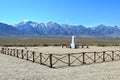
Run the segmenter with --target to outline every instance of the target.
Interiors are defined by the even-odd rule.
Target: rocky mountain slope
[[[66,36],[76,35],[79,36],[87,36],[102,37],[119,37],[120,31],[120,27],[118,26],[112,26],[100,25],[93,27],[88,27],[88,26],[86,27],[82,25],[73,25],[63,24],[59,24],[54,22],[42,23],[38,23],[30,21],[25,21],[21,22],[13,26],[3,23],[0,23],[0,35],[4,36],[7,35],[30,35],[28,36],[32,35],[32,36],[36,35],[38,36],[45,35],[50,36],[48,35],[59,36],[57,35]]]

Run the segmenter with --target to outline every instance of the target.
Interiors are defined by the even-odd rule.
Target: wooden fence
[[[61,54],[47,54],[33,51],[20,49],[16,49],[4,47],[2,48],[1,49],[1,53],[12,56],[23,59],[31,61],[37,63],[44,65],[46,65],[50,67],[51,68],[58,67],[71,66],[75,66],[89,64],[102,62],[111,61],[120,60],[120,51],[118,50],[114,51],[110,51],[94,52],[83,52],[77,53]]]

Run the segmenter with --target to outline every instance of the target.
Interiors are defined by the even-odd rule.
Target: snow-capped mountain
[[[16,25],[15,27],[19,30],[25,34],[30,34],[31,32],[31,34],[46,35],[77,35],[87,33],[88,29],[85,27],[81,25],[73,26],[65,24],[59,24],[54,22],[42,23],[37,23],[30,21],[26,22],[22,22]]]
[[[81,25],[73,25],[63,24],[59,24],[55,22],[42,23],[38,23],[30,21],[23,21],[13,26],[2,23],[0,23],[0,35],[30,35],[28,36],[33,35],[31,36],[35,35],[39,35],[37,36],[44,35],[48,35],[46,36],[52,35],[56,35],[54,36],[61,35],[66,36],[73,35],[82,36],[80,35],[84,36],[85,35],[97,37],[120,37],[119,35],[120,33],[120,27],[118,26],[107,26],[102,24],[95,27],[85,27]]]

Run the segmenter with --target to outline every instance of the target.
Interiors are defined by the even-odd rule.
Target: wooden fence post
[[[25,60],[29,60],[28,56],[28,52],[29,52],[27,49],[27,59]]]
[[[6,48],[4,48],[4,55],[6,51]]]
[[[96,61],[96,52],[94,52],[94,64]]]
[[[3,54],[5,54],[5,52],[6,48],[4,48]]]
[[[85,53],[83,53],[83,64],[87,64],[85,62]]]
[[[4,55],[6,51],[6,48],[4,48]]]
[[[70,60],[70,54],[68,54],[68,66],[70,66],[71,65]]]
[[[5,51],[5,48],[3,48],[3,55]]]
[[[2,55],[3,54],[4,48],[2,46],[1,50]]]
[[[112,51],[112,62],[114,59],[114,51]]]
[[[4,48],[2,47],[1,52],[3,55],[4,49]]]
[[[15,49],[13,49],[14,51],[13,50],[14,55],[12,56],[15,56]]]
[[[40,53],[40,64],[42,64],[42,53]]]
[[[9,55],[9,49],[8,47],[7,55]]]
[[[7,50],[7,48],[5,48],[5,50],[4,54],[6,54]]]
[[[18,52],[19,50],[17,48],[17,58],[19,58]]]
[[[5,48],[3,48],[3,55],[5,51]]]
[[[103,53],[103,63],[105,60],[105,50]]]
[[[24,57],[23,53],[24,51],[25,50],[21,50],[22,60]]]
[[[10,56],[12,56],[12,49],[10,49]]]
[[[50,56],[50,68],[52,68],[53,67],[52,62],[52,54],[48,55]]]
[[[5,47],[3,50],[3,55],[5,52]]]
[[[35,52],[31,53],[33,54],[33,62],[35,62]]]

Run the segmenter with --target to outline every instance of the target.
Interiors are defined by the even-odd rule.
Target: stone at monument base
[[[75,50],[76,46],[75,44],[71,44],[71,48],[74,48]]]

